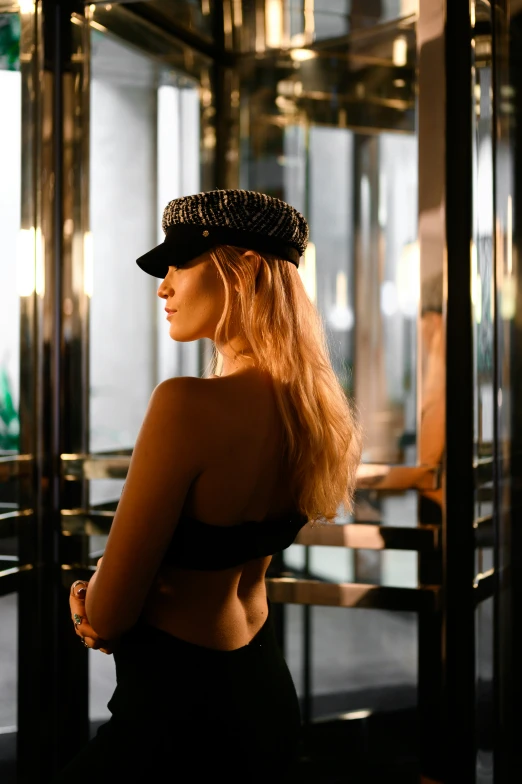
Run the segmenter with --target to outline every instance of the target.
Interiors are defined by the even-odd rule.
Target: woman
[[[77,633],[85,645],[115,655],[117,686],[108,704],[112,717],[54,780],[56,784],[85,781],[153,781],[160,776],[173,781],[203,781],[212,776],[236,782],[281,781],[296,756],[300,730],[300,710],[294,684],[274,634],[264,578],[273,554],[287,548],[307,521],[333,521],[342,505],[350,509],[361,440],[349,403],[332,369],[320,316],[307,295],[297,270],[309,236],[305,218],[288,204],[267,195],[239,190],[217,190],[172,200],[163,213],[164,243],[136,260],[142,270],[162,279],[157,294],[165,300],[171,339],[186,342],[206,337],[214,340],[215,351],[210,378],[171,378],[154,389],[134,450],[103,557],[90,583],[75,582],[69,599]],[[83,599],[76,596],[77,584],[87,589]]]

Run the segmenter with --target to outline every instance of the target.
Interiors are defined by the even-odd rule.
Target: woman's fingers
[[[76,635],[84,639],[88,647],[107,653],[112,653],[112,649],[108,643],[109,641],[100,638],[90,624],[85,613],[85,602],[83,597],[79,597],[71,590],[69,600],[71,615],[74,622],[75,630]]]

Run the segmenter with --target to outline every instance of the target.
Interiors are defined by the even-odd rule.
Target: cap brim
[[[136,260],[137,265],[145,272],[155,277],[164,279],[168,273],[169,265],[173,265],[173,251],[172,247],[163,242]]]

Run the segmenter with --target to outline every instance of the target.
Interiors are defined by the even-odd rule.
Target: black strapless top
[[[216,570],[226,569],[260,557],[272,555],[289,547],[294,541],[299,531],[308,521],[305,515],[295,513],[288,517],[267,521],[247,521],[229,526],[213,525],[185,515],[180,518],[163,560],[165,564],[187,569]]]

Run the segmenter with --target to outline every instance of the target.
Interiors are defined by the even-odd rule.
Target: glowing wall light
[[[403,247],[397,266],[396,277],[396,284],[398,303],[400,311],[406,316],[413,317],[417,315],[420,292],[420,252],[418,242],[414,242],[408,244]]]

